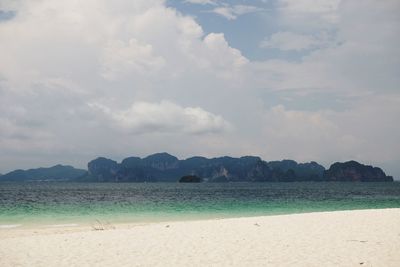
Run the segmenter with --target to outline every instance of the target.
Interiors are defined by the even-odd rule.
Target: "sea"
[[[168,183],[74,183],[52,182],[28,182],[24,183],[0,183],[0,229],[46,225],[60,226],[73,225],[88,225],[98,222],[106,224],[154,222],[182,220],[191,220],[274,215],[326,211],[365,209],[400,208],[400,182],[386,183],[349,183],[329,182],[311,183],[307,182],[291,183],[200,183],[196,184]]]

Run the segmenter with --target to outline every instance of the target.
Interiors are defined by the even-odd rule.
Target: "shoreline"
[[[89,227],[70,227],[35,229],[12,229],[0,230],[0,266],[50,266],[54,265],[65,266],[95,265],[102,266],[118,265],[123,266],[159,266],[163,265],[184,266],[191,264],[198,266],[210,265],[219,266],[294,266],[399,266],[400,262],[400,208],[352,210],[234,218],[213,219],[192,221],[177,221],[134,224],[117,224],[112,228],[101,230],[95,230]]]
[[[196,214],[192,216],[185,214],[182,216],[174,216],[170,215],[166,216],[154,216],[142,217],[141,220],[129,219],[129,217],[115,221],[112,221],[108,218],[104,218],[93,216],[90,220],[89,217],[79,220],[73,220],[69,219],[65,220],[58,220],[37,221],[9,222],[0,222],[0,240],[1,238],[1,232],[14,229],[17,230],[57,229],[70,228],[93,228],[93,226],[100,224],[112,226],[114,228],[121,226],[132,225],[142,225],[164,223],[187,222],[196,222],[233,219],[267,217],[284,216],[322,213],[348,212],[357,211],[380,210],[392,210],[400,209],[400,207],[384,207],[382,208],[361,208],[337,210],[310,210],[291,212],[264,213],[244,214],[239,213],[226,215],[226,214],[219,216],[214,216],[206,213],[202,214]]]

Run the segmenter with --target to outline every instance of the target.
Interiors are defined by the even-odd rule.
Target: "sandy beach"
[[[0,229],[0,266],[174,266],[400,266],[400,209],[384,209],[378,210],[344,211],[257,217],[208,220],[201,221],[171,222],[124,225],[105,225],[103,230],[96,230],[91,226],[79,227],[73,226]]]

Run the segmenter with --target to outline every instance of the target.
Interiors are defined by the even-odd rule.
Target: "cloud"
[[[214,66],[219,66],[222,70],[226,66],[231,66],[235,69],[239,69],[243,66],[249,62],[246,58],[242,56],[240,51],[236,49],[230,47],[225,39],[224,34],[218,33],[220,34],[213,33],[209,33],[204,39],[204,43],[207,48],[207,53],[213,54],[213,61],[210,63]]]
[[[346,1],[338,0],[321,0],[317,1],[307,0],[276,0],[276,16],[274,21],[279,25],[279,31],[285,31],[313,35],[317,34],[321,31],[328,33],[334,34],[337,29],[337,24],[341,19],[342,4]]]
[[[268,45],[286,49],[297,49],[299,57],[292,61],[289,53],[262,49],[265,57],[251,61],[229,42],[223,33],[213,32],[210,26],[205,31],[196,19],[167,6],[163,0],[69,1],[21,1],[0,1],[1,10],[14,10],[15,16],[0,23],[0,165],[2,172],[12,169],[63,163],[82,167],[95,156],[103,155],[119,159],[131,155],[143,156],[158,151],[168,151],[181,157],[197,154],[206,156],[256,154],[268,159],[289,158],[327,162],[353,158],[370,163],[393,162],[391,169],[400,172],[395,163],[399,162],[397,137],[400,133],[397,120],[400,115],[399,84],[400,6],[398,1],[350,0],[338,3],[327,1],[281,1],[276,10],[270,11],[275,23],[267,29],[276,34],[268,37]],[[253,9],[219,5],[214,7],[232,8],[229,14],[235,17]],[[314,103],[310,99],[317,94],[321,96]],[[320,98],[330,98],[329,105],[323,102]],[[280,92],[285,92],[284,97],[273,97]],[[301,97],[303,105],[289,103],[299,103]]]
[[[336,12],[340,19],[335,24],[335,28],[333,32],[318,29],[312,33],[317,39],[322,40],[322,44],[307,52],[299,61],[293,62],[282,59],[267,60],[251,66],[266,74],[263,76],[254,74],[253,79],[258,81],[262,84],[268,83],[274,89],[288,89],[330,91],[335,91],[344,94],[352,93],[356,95],[371,92],[387,93],[396,91],[400,82],[400,76],[396,74],[400,64],[399,60],[400,56],[398,47],[400,43],[399,35],[393,33],[399,31],[400,23],[399,17],[395,15],[400,11],[400,5],[395,1],[382,2],[370,1],[359,2],[355,1],[347,1],[338,7]],[[284,22],[298,28],[298,20],[290,17],[283,17]],[[303,20],[312,20],[313,16],[305,16]],[[289,48],[294,48],[292,44],[288,44]],[[323,33],[329,33],[324,37]]]
[[[337,11],[342,0],[321,0],[317,1],[311,0],[278,0],[281,10],[285,16],[289,16],[292,18],[303,18],[307,16],[313,17],[315,19],[319,19],[324,22],[333,23],[339,19]]]
[[[226,5],[227,6],[222,6],[214,8],[212,11],[214,13],[224,17],[229,20],[234,20],[238,18],[239,16],[250,13],[256,12],[261,10],[261,9],[255,6],[247,5],[234,5],[230,6]]]
[[[263,134],[267,141],[265,145],[267,150],[274,154],[269,157],[285,158],[287,153],[291,153],[294,157],[303,161],[311,160],[314,158],[319,158],[323,153],[325,158],[330,156],[330,151],[331,147],[326,148],[325,145],[329,141],[337,140],[337,136],[338,128],[325,112],[311,112],[296,110],[288,110],[282,105],[278,105],[272,107],[264,112]],[[323,152],[318,148],[323,147],[325,148]],[[301,154],[307,150],[307,155]]]
[[[160,56],[153,55],[153,49],[151,45],[147,44],[141,44],[135,39],[130,39],[129,41],[125,42],[121,40],[112,40],[104,47],[102,60],[103,70],[104,68],[103,76],[107,79],[116,79],[122,75],[128,75],[133,72],[138,72],[143,74],[147,72],[151,72],[159,70],[163,68],[165,64],[165,60]]]
[[[186,0],[183,2],[194,4],[198,4],[205,5],[209,4],[214,5],[216,4],[217,0]]]
[[[199,107],[182,107],[168,101],[161,101],[160,103],[138,102],[134,103],[127,109],[114,111],[108,107],[98,103],[88,103],[93,110],[102,112],[113,124],[131,133],[137,134],[168,133],[198,134],[215,133],[226,131],[231,127],[229,123],[220,116],[212,114]]]
[[[210,104],[209,99],[221,99],[226,92],[241,76],[241,70],[249,62],[238,49],[231,48],[223,34],[215,33],[204,34],[202,27],[191,17],[185,16],[166,6],[164,1],[90,1],[79,3],[73,1],[59,2],[44,0],[40,1],[18,1],[0,2],[7,10],[15,10],[16,16],[0,24],[0,149],[4,152],[0,158],[0,168],[33,167],[39,163],[60,162],[82,166],[91,158],[100,154],[109,155],[125,153],[134,145],[140,148],[139,154],[168,149],[168,144],[182,141],[182,149],[191,151],[191,144],[202,144],[202,150],[214,138],[219,141],[226,134],[230,124],[223,116],[223,108],[217,104]],[[108,117],[102,112],[95,112],[87,103],[100,103],[111,110],[113,115]],[[160,138],[156,140],[142,134],[146,128],[155,130]],[[149,112],[155,117],[162,117],[165,121],[152,121],[144,110]],[[113,130],[107,123],[116,126],[120,131]],[[165,138],[171,138],[167,143],[161,142]],[[171,146],[169,151],[174,152],[175,146]],[[29,159],[30,155],[35,155],[35,160]],[[162,102],[170,98],[173,102]],[[183,107],[172,103],[182,103]],[[23,158],[25,165],[20,167]],[[206,110],[214,110],[214,114]],[[133,114],[135,119],[129,118]]]
[[[288,51],[293,50],[298,51],[311,49],[321,44],[321,41],[316,38],[312,36],[308,35],[299,34],[291,32],[277,32],[270,36],[270,38],[266,38],[260,43],[260,47],[265,48],[276,48],[284,51]]]
[[[282,9],[283,8],[284,8],[288,11],[295,13],[329,13],[334,12],[338,9],[339,5],[342,0],[321,0],[317,1],[309,0],[279,0]]]
[[[275,155],[270,158],[285,158],[289,153],[299,160],[305,161],[320,158],[326,164],[335,161],[343,161],[353,159],[369,163],[373,157],[380,164],[393,161],[400,146],[394,140],[400,133],[400,129],[395,126],[396,117],[400,114],[398,107],[400,100],[399,96],[386,96],[368,95],[354,102],[351,109],[341,111],[321,110],[315,112],[287,109],[282,105],[274,106],[265,112],[263,134],[266,140],[265,145],[266,149]],[[384,129],[390,132],[387,143],[380,140],[380,133]]]
[[[228,58],[223,62],[215,60],[215,52],[205,36],[202,29],[194,19],[180,14],[164,6],[164,1],[136,1],[131,3],[121,0],[111,4],[107,1],[89,2],[81,6],[73,2],[56,3],[49,1],[31,2],[22,0],[16,11],[18,15],[7,23],[0,26],[1,56],[0,72],[10,88],[26,90],[34,84],[50,79],[62,79],[86,86],[93,92],[93,84],[104,78],[109,80],[118,79],[126,85],[130,82],[135,84],[144,82],[152,77],[154,81],[183,75],[188,71],[207,65],[210,74],[218,75],[237,70],[237,61],[245,60],[240,51],[232,49],[226,42],[220,42],[219,52]],[[214,63],[218,63],[218,71],[211,68]],[[101,92],[103,86],[97,86]],[[36,31],[30,31],[34,26]],[[189,64],[194,66],[188,69]],[[207,42],[203,42],[204,37]]]

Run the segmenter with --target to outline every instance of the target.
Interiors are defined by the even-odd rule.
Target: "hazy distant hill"
[[[131,157],[124,159],[121,163],[105,158],[98,158],[88,163],[88,173],[78,180],[83,181],[110,182],[176,182],[182,176],[190,175],[199,177],[206,182],[283,182],[306,181],[392,181],[392,177],[386,176],[382,170],[375,168],[375,172],[365,171],[364,165],[358,163],[357,167],[353,169],[353,172],[344,171],[341,178],[334,178],[331,174],[330,168],[327,172],[324,167],[316,162],[304,163],[298,163],[292,160],[273,161],[267,162],[258,157],[250,156],[235,158],[226,156],[217,158],[193,157],[184,160],[180,160],[174,156],[167,153],[157,153],[142,159],[138,157]],[[358,179],[349,178],[349,174],[354,175],[354,173],[359,176],[366,176],[366,178]],[[334,169],[336,168],[340,169],[348,165],[332,165]]]
[[[237,158],[225,156],[216,158],[194,157],[183,160],[164,152],[151,155],[144,158],[136,157],[128,157],[120,163],[103,157],[96,158],[88,163],[88,171],[77,169],[70,166],[57,165],[49,168],[42,168],[26,170],[16,170],[0,177],[0,181],[40,181],[44,180],[61,181],[102,182],[176,182],[183,176],[194,176],[200,178],[204,182],[270,182],[321,181],[346,181],[369,182],[386,182],[393,181],[392,177],[385,174],[380,168],[364,165],[354,161],[342,163],[335,163],[327,170],[321,165],[315,162],[299,163],[293,160],[272,161],[267,162],[258,157],[248,156]]]
[[[361,164],[355,161],[347,161],[349,162],[339,163],[339,162],[332,164],[330,168],[324,172],[324,179],[331,181],[347,181],[370,182],[377,182],[375,181],[389,182],[393,181],[393,177],[386,175],[381,168]]]
[[[281,172],[286,173],[293,171],[295,175],[294,174],[294,179],[298,181],[305,181],[310,180],[315,181],[319,181],[323,180],[323,174],[325,170],[323,166],[315,162],[303,163],[298,163],[293,160],[283,160],[281,161],[272,161],[268,162],[268,166],[273,170],[277,172]]]
[[[25,170],[16,170],[1,176],[0,177],[0,181],[16,181],[14,182],[21,181],[69,181],[77,178],[85,174],[87,171],[75,168],[71,166],[57,165],[52,167],[46,168],[41,168]]]

